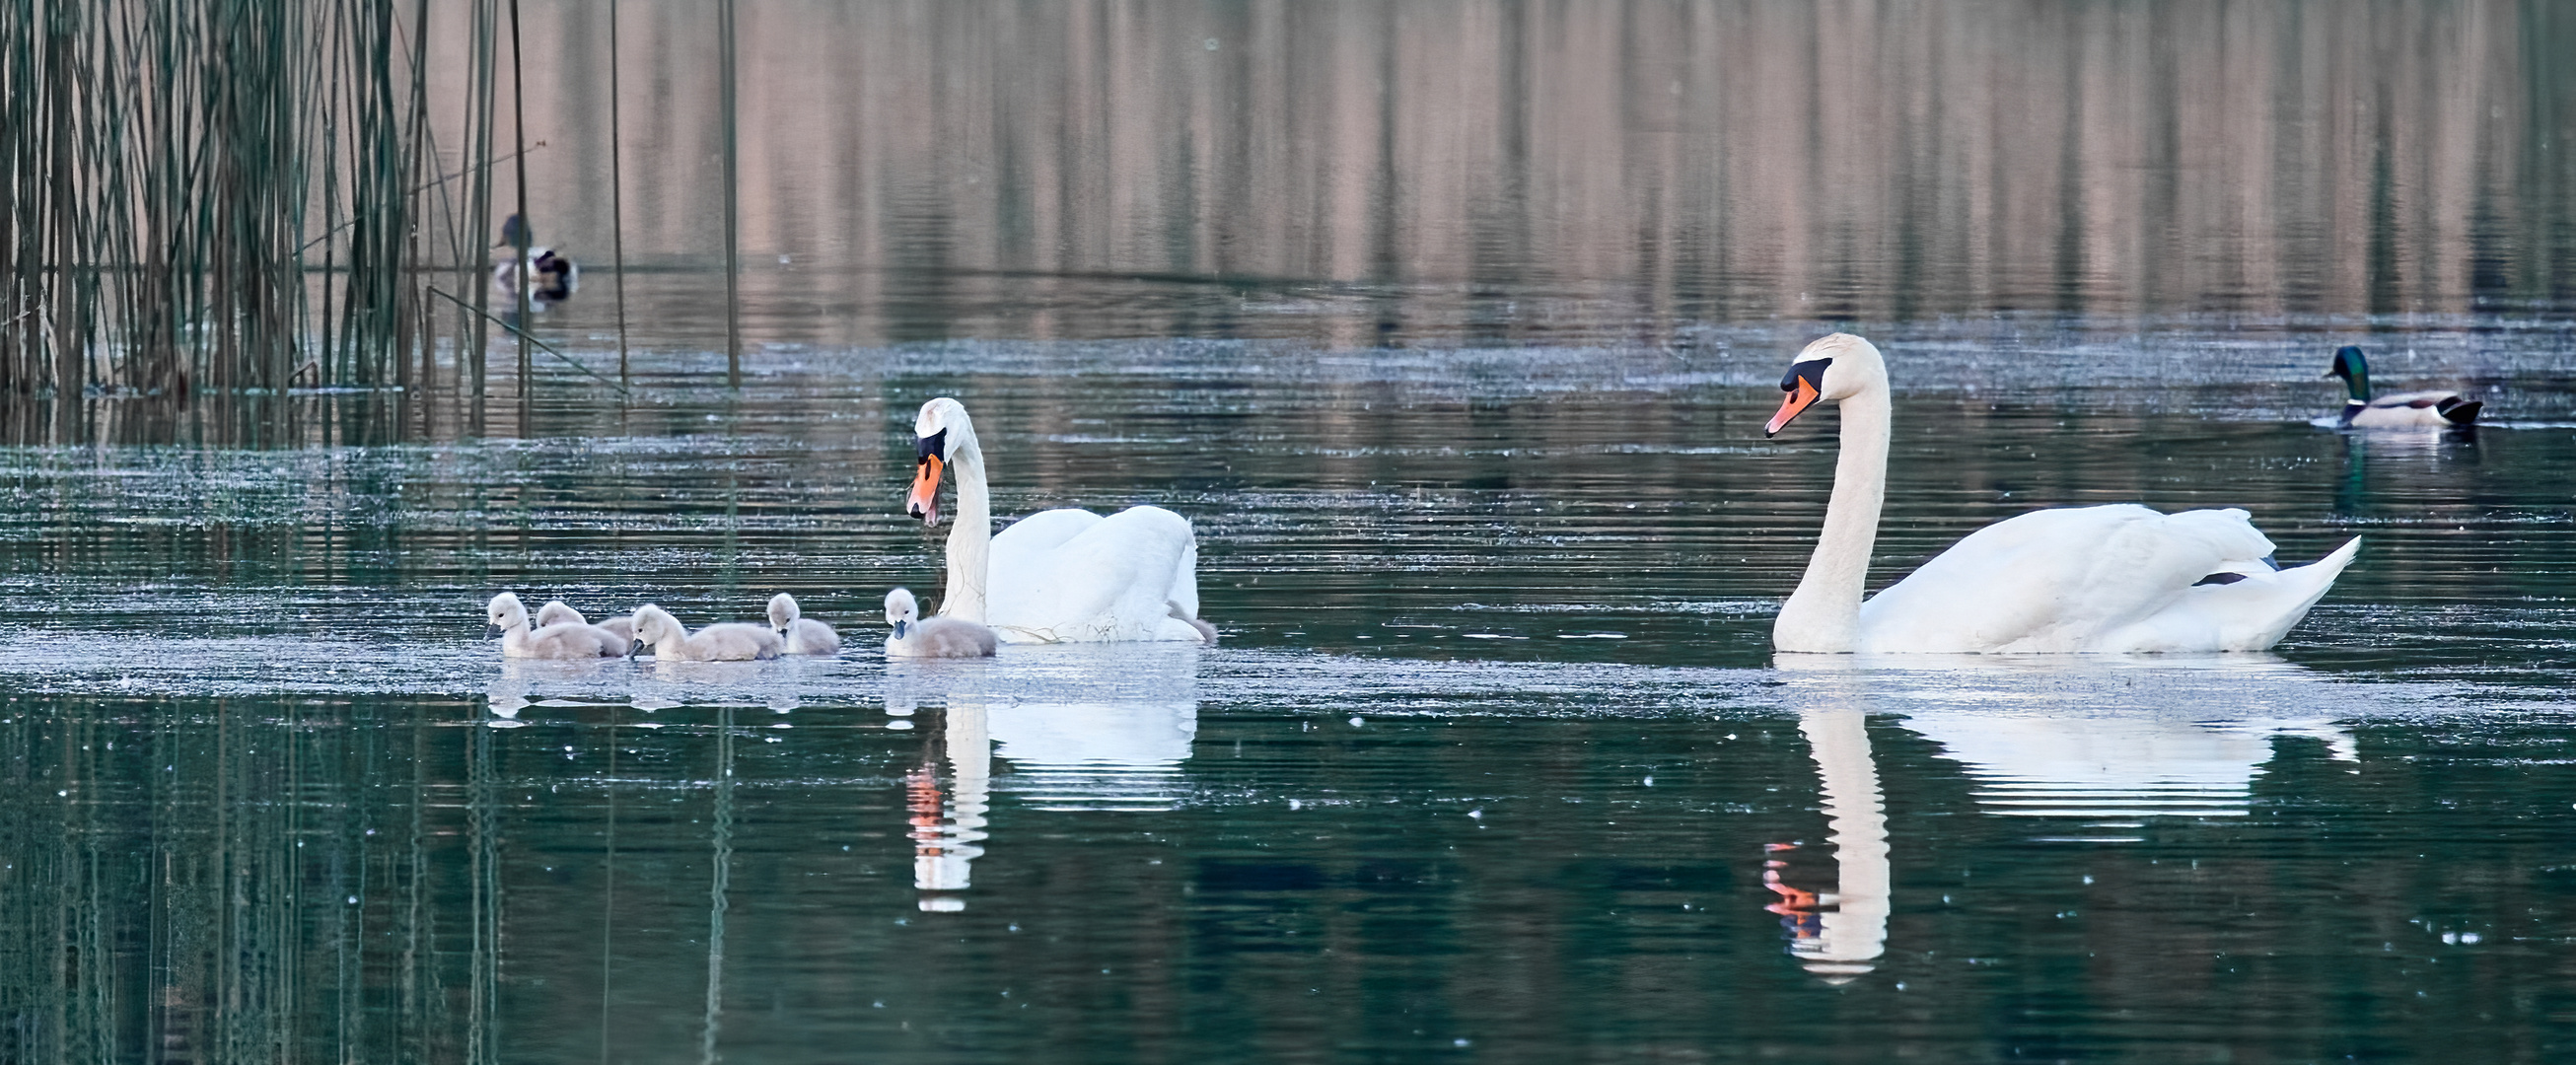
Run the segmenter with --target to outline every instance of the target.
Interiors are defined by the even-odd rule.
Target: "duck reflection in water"
[[[1008,763],[1021,808],[1034,811],[1089,810],[1148,812],[1171,809],[1195,731],[1195,647],[1158,646],[1102,654],[1093,649],[1004,678],[984,674],[979,661],[889,665],[887,713],[898,720],[912,717],[920,689],[949,689],[939,740],[906,779],[907,834],[912,841],[918,909],[931,913],[965,910],[973,862],[986,853],[995,756]],[[1094,696],[1084,702],[1032,702],[1001,689],[1015,682],[1037,685],[1029,692]]]

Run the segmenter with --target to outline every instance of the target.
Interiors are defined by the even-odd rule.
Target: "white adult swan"
[[[2238,508],[2167,514],[2132,504],[2032,511],[1979,529],[1864,603],[1862,595],[1884,496],[1891,407],[1885,366],[1878,349],[1860,337],[1834,333],[1808,345],[1781,383],[1787,397],[1764,431],[1771,436],[1820,399],[1842,405],[1841,444],[1832,492],[1819,542],[1802,579],[1775,620],[1774,647],[1781,652],[1883,652],[1953,653],[2253,651],[2269,648],[2299,621],[2354,558],[2358,536],[2314,564],[2283,570],[2272,565],[2273,546]]]
[[[1082,509],[1052,509],[1023,518],[997,535],[991,532],[989,491],[979,442],[965,408],[954,398],[940,397],[923,404],[916,419],[917,467],[906,510],[931,526],[938,523],[937,493],[943,469],[954,469],[957,497],[956,522],[946,546],[947,580],[941,616],[991,625],[1008,642],[1202,641],[1206,636],[1196,624],[1195,536],[1189,521],[1159,506],[1136,506],[1106,517]]]

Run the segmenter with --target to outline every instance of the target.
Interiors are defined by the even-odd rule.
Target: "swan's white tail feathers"
[[[1213,625],[1195,616],[1195,612],[1186,610],[1179,601],[1167,601],[1169,616],[1187,624],[1197,631],[1202,644],[1213,646],[1219,641],[1219,634]]]
[[[2219,615],[2224,650],[2249,651],[2268,649],[2285,636],[2331,588],[2335,581],[2355,559],[2362,540],[2358,535],[2314,563],[2271,572],[2226,585],[2199,589]]]
[[[1185,620],[1196,620],[1200,605],[1195,579],[1196,553],[1194,529],[1190,529],[1179,556],[1166,602]]]

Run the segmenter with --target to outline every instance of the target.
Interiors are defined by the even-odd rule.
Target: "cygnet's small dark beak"
[[[642,652],[646,646],[642,640],[638,639],[631,643],[626,656],[630,659],[634,658]]]
[[[492,639],[501,637],[504,633],[502,627],[496,624],[487,624],[484,636],[485,639]]]
[[[898,620],[893,623],[893,634],[896,639],[900,640],[906,638],[909,622],[902,620]]]

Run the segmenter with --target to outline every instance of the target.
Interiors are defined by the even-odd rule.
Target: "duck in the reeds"
[[[515,250],[523,239],[529,244],[524,264],[506,257],[494,267],[493,282],[498,293],[515,302],[522,277],[530,280],[528,295],[533,305],[544,306],[567,299],[577,290],[579,271],[577,264],[548,247],[535,244],[532,232],[518,214],[506,219],[497,246]]]
[[[2346,345],[2338,350],[2325,376],[2342,377],[2347,384],[2349,397],[2339,416],[2340,426],[2358,428],[2429,427],[2452,428],[2473,425],[2482,407],[2481,401],[2469,400],[2452,390],[2427,390],[2372,397],[2367,365],[2361,348]]]
[[[495,596],[488,605],[486,638],[500,637],[504,657],[543,659],[592,659],[618,656],[626,653],[629,642],[599,627],[573,622],[531,627],[529,613],[514,593],[504,592]]]
[[[771,598],[767,607],[771,628],[782,636],[786,653],[804,655],[832,655],[839,653],[841,642],[832,626],[816,620],[802,617],[800,607],[790,594],[782,592]]]
[[[777,634],[762,626],[745,623],[719,623],[692,632],[680,624],[671,614],[655,605],[646,603],[634,612],[636,650],[649,645],[657,661],[746,661],[778,658],[784,646]]]
[[[994,630],[982,624],[957,618],[941,617],[919,620],[917,600],[907,589],[897,588],[888,593],[885,602],[886,617],[893,630],[884,644],[888,657],[927,658],[989,657],[996,654],[998,638]]]
[[[557,624],[591,624],[619,638],[621,648],[631,643],[635,626],[631,616],[605,618],[595,623],[588,622],[582,613],[559,600],[551,600],[541,606],[535,617],[536,625],[541,628]]]

